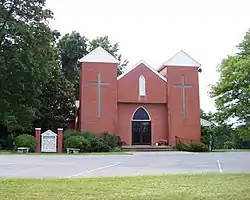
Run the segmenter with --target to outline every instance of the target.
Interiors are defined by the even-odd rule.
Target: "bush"
[[[178,144],[174,147],[178,150],[181,151],[189,151],[189,147],[188,144]]]
[[[91,144],[91,151],[94,152],[107,152],[111,151],[112,148],[108,145],[106,141],[101,138],[94,137],[96,138],[91,138],[89,139]]]
[[[205,152],[209,151],[209,148],[204,143],[200,142],[191,142],[187,144],[177,144],[175,147],[177,150],[182,151],[199,152]]]
[[[117,136],[115,134],[111,134],[107,132],[103,132],[100,137],[97,137],[92,133],[88,131],[80,132],[76,130],[69,129],[64,132],[64,134],[63,145],[65,150],[68,148],[76,148],[80,149],[80,152],[108,152],[118,147],[123,145],[123,141]]]
[[[80,152],[89,152],[90,150],[90,144],[89,140],[84,137],[80,135],[75,135],[68,137],[65,141],[64,147],[66,148],[64,149],[68,148],[75,148],[80,149]]]
[[[235,146],[234,142],[230,141],[226,141],[224,144],[224,149],[230,149],[235,148]]]
[[[87,139],[97,138],[96,137],[96,136],[92,133],[88,131],[85,131],[81,134]]]
[[[105,142],[106,140],[106,142],[112,149],[118,146],[118,142],[121,142],[119,141],[118,140],[118,136],[114,134],[111,134],[107,132],[103,132],[101,135],[101,137]]]
[[[201,142],[190,142],[188,145],[188,150],[192,152],[205,152],[209,151],[208,146]]]
[[[82,134],[78,131],[73,129],[68,129],[64,131],[63,135],[63,139],[66,140],[68,137],[73,136],[78,136]]]
[[[15,143],[15,146],[18,147],[28,147],[30,152],[34,152],[36,147],[36,140],[34,136],[26,134],[23,134],[18,136],[14,139]]]

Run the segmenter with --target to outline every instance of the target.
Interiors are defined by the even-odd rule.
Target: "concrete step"
[[[173,151],[176,150],[172,148],[174,147],[168,146],[159,146],[143,145],[134,145],[132,146],[123,146],[122,149],[124,151]]]

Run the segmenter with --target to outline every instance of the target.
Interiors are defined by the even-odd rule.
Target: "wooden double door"
[[[132,121],[132,145],[151,145],[151,121]]]

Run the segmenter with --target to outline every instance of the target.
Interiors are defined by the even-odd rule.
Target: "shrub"
[[[111,147],[108,145],[106,141],[101,138],[94,137],[96,138],[91,138],[89,139],[91,144],[91,151],[94,152],[107,152],[111,151]]]
[[[190,142],[188,145],[188,151],[195,152],[205,152],[209,151],[208,146],[201,142]]]
[[[182,151],[199,152],[205,152],[209,151],[209,148],[204,143],[200,142],[191,142],[187,144],[177,144],[175,147],[177,150]]]
[[[101,137],[108,145],[109,146],[113,149],[114,148],[118,146],[118,136],[114,135],[116,134],[111,134],[107,132],[103,132],[101,135]]]
[[[178,150],[181,151],[189,151],[189,147],[188,144],[178,144],[174,147]]]
[[[36,140],[34,136],[26,134],[23,134],[18,136],[14,139],[15,143],[15,146],[18,147],[28,147],[30,152],[34,152],[36,147]]]
[[[97,138],[96,137],[96,136],[92,133],[88,131],[85,131],[81,134],[87,139]]]
[[[73,136],[78,136],[82,134],[77,130],[73,129],[68,129],[64,131],[63,135],[63,139],[66,140],[68,137]]]
[[[234,142],[230,141],[226,141],[224,144],[224,149],[230,149],[235,148],[235,146]]]
[[[80,152],[89,152],[90,150],[90,144],[89,140],[84,137],[80,135],[75,135],[68,137],[65,141],[64,147],[67,148],[75,148],[80,149]]]

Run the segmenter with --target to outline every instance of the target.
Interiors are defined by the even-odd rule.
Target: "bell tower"
[[[170,145],[175,145],[176,141],[176,136],[184,141],[188,141],[192,140],[199,141],[200,139],[200,107],[199,88],[199,84],[198,75],[200,68],[201,64],[195,60],[185,52],[182,50],[176,54],[164,63],[162,67],[158,70],[161,74],[165,74],[167,77],[167,95],[168,113],[169,141]]]
[[[117,68],[119,61],[113,56],[108,52],[101,47],[98,47],[78,61],[81,63],[80,74],[80,99],[79,122],[79,128],[81,131],[86,130],[90,131],[96,134],[98,134],[104,131],[115,132],[117,121]]]

